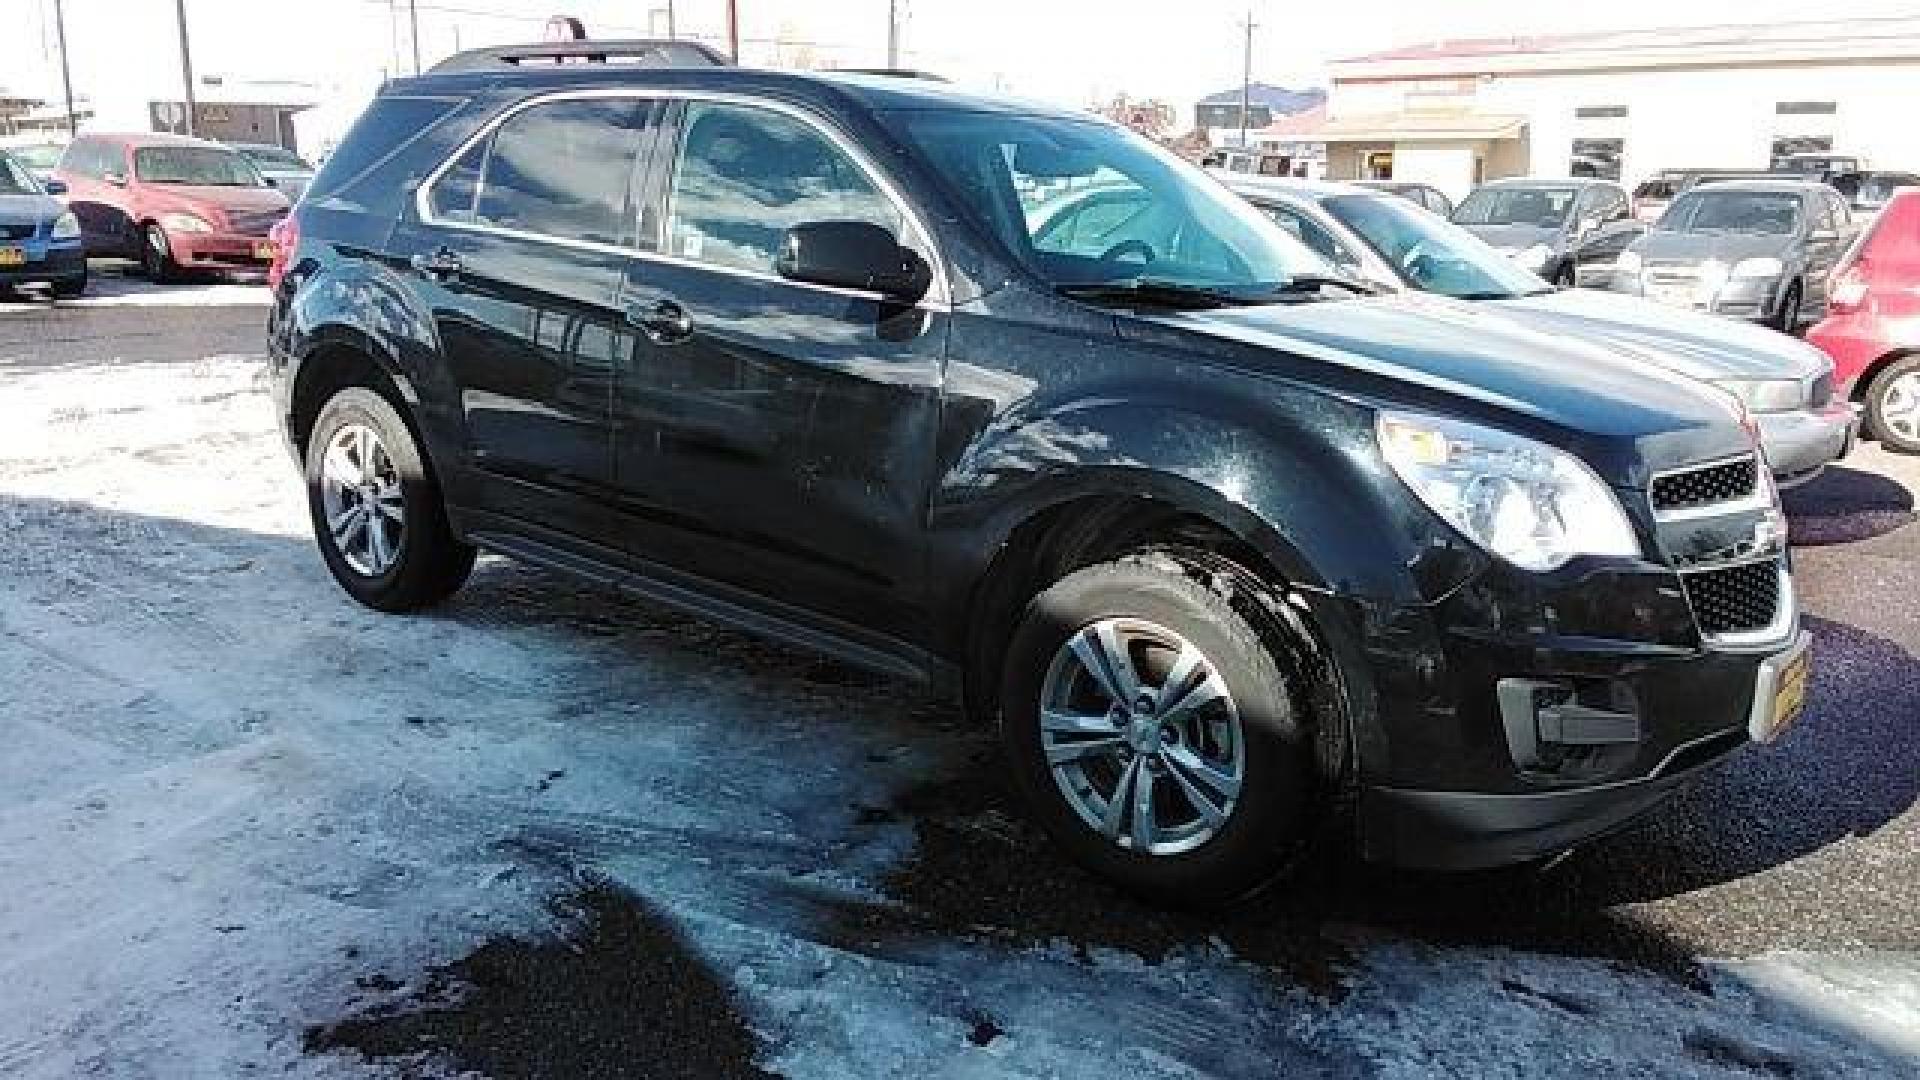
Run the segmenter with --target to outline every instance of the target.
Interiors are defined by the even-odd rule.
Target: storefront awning
[[[1525,117],[1495,113],[1415,112],[1340,116],[1329,119],[1317,134],[1320,139],[1328,143],[1455,141],[1494,141],[1521,137],[1526,125]]]

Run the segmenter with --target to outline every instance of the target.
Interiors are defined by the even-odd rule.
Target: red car
[[[154,281],[167,281],[193,269],[265,269],[274,251],[268,232],[290,211],[289,201],[247,158],[229,147],[207,141],[157,133],[115,135],[90,133],[79,136],[70,143],[54,175],[68,185],[67,205],[79,219],[88,256],[134,258]]]
[[[1868,430],[1888,448],[1920,453],[1920,188],[1898,190],[1834,269],[1827,317],[1810,331],[1807,338],[1835,361],[1836,392],[1847,394],[1864,405]]]

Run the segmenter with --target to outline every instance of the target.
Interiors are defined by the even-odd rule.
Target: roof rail
[[[706,45],[695,41],[659,39],[634,39],[630,40],[578,40],[483,48],[464,51],[447,58],[430,69],[435,73],[514,69],[566,63],[615,64],[642,67],[694,67],[727,66],[732,63],[725,55]]]
[[[830,73],[836,73],[910,79],[944,83],[949,82],[944,76],[917,69],[874,67],[832,68]]]

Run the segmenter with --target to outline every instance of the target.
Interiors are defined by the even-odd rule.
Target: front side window
[[[1522,225],[1555,228],[1566,223],[1578,199],[1579,191],[1572,187],[1535,187],[1501,186],[1479,188],[1470,194],[1456,209],[1454,220],[1462,224],[1483,225]]]
[[[1329,275],[1334,268],[1253,206],[1196,167],[1122,127],[1091,119],[933,109],[886,112],[880,118],[920,155],[957,208],[1044,282],[1062,288],[1138,278],[1195,288],[1261,291],[1283,286],[1297,274]],[[1062,243],[1057,208],[1072,192],[1126,191],[1129,212],[1100,220],[1100,231],[1076,232],[1074,243]]]
[[[265,181],[256,168],[241,154],[224,148],[189,145],[141,146],[134,151],[134,169],[136,178],[145,183],[163,185],[250,187],[266,187]]]
[[[1800,215],[1800,196],[1785,192],[1693,191],[1675,201],[1656,226],[1661,232],[1790,235],[1796,231]]]
[[[903,216],[854,160],[814,126],[778,111],[751,106],[695,101],[686,108],[680,152],[672,180],[666,224],[665,250],[668,254],[731,268],[771,273],[788,229],[805,222],[858,221],[880,226],[908,243]]]
[[[533,106],[509,117],[493,134],[472,216],[474,223],[557,238],[616,245],[630,237],[628,195],[648,102],[629,98],[562,99]],[[449,206],[457,212],[462,179],[448,185]],[[437,183],[433,194],[436,210],[442,193]],[[466,164],[465,156],[442,182]]]
[[[1341,195],[1326,199],[1323,205],[1329,213],[1364,240],[1409,283],[1419,289],[1464,299],[1497,299],[1550,291],[1551,287],[1462,228],[1394,198],[1369,195]]]

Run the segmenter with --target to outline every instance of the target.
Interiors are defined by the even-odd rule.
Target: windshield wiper
[[[1340,288],[1357,295],[1379,295],[1387,291],[1381,286],[1353,277],[1307,273],[1294,275],[1271,291],[1276,295],[1292,295],[1314,293],[1325,287]]]
[[[1072,282],[1055,285],[1055,290],[1062,295],[1092,302],[1132,302],[1171,308],[1212,308],[1247,305],[1261,302],[1259,297],[1238,291],[1153,278],[1127,278],[1101,282]]]

